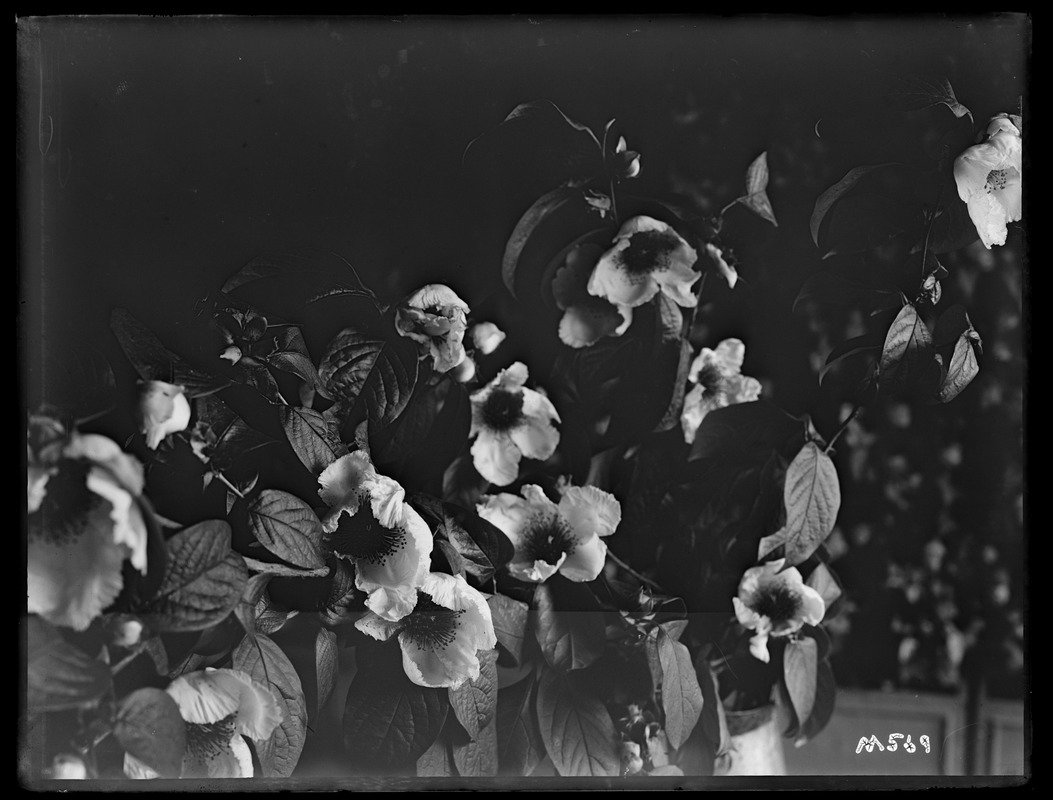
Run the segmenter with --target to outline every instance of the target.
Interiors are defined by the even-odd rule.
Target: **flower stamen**
[[[413,611],[403,619],[400,633],[405,633],[409,639],[422,650],[444,650],[455,641],[460,617],[466,612],[462,610],[453,610],[435,603],[431,596],[424,592],[418,590],[418,601]]]
[[[504,432],[516,426],[523,419],[523,396],[521,392],[512,392],[504,389],[494,388],[484,402],[481,409],[482,418],[485,425],[492,430],[499,432]]]
[[[634,233],[629,240],[629,245],[620,256],[627,272],[631,275],[647,275],[659,267],[661,259],[669,254],[675,245],[667,234],[660,231],[653,231],[649,230]]]
[[[61,545],[77,540],[93,517],[93,513],[106,501],[88,488],[87,477],[91,469],[90,463],[74,460],[64,460],[60,469],[49,480],[46,494],[42,502],[37,524],[31,524],[30,529],[35,537],[55,545]]]
[[[577,541],[568,522],[560,514],[536,513],[525,527],[522,550],[530,561],[542,561],[551,565],[558,565],[562,556],[572,554],[576,548]]]
[[[203,760],[208,760],[217,756],[229,748],[229,744],[235,732],[235,712],[214,723],[186,723],[186,752],[189,756]]]
[[[1005,189],[1008,182],[1008,170],[1003,169],[999,170],[991,170],[988,174],[985,185],[985,190],[989,193],[996,191]]]
[[[341,514],[337,528],[330,537],[330,544],[337,553],[359,559],[375,565],[380,563],[396,552],[406,547],[406,532],[401,528],[385,528],[375,517],[367,497],[354,515]]]
[[[759,592],[752,607],[755,612],[769,619],[776,628],[780,625],[793,621],[801,612],[801,602],[799,596],[783,585],[776,584],[765,587]]]

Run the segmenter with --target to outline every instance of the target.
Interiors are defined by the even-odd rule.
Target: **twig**
[[[638,572],[608,550],[607,557],[620,567],[644,583],[663,594],[666,594],[665,590],[656,582],[650,579]]]
[[[237,495],[240,499],[245,499],[245,495],[238,489],[219,471],[215,471],[213,474],[229,489]]]
[[[829,453],[832,449],[837,440],[862,409],[862,404],[856,404],[849,415],[843,422],[826,447],[824,453]]]

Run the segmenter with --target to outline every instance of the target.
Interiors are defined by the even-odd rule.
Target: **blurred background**
[[[767,396],[795,415],[808,413],[827,436],[847,411],[836,387],[819,386],[818,373],[831,348],[858,332],[863,321],[849,313],[793,314],[793,302],[804,280],[823,266],[807,225],[816,197],[864,158],[867,143],[824,140],[820,121],[864,110],[888,82],[902,76],[949,82],[978,122],[1003,111],[1027,114],[1030,20],[1016,14],[978,17],[454,17],[265,19],[257,18],[22,18],[18,26],[17,180],[23,399],[32,408],[53,381],[45,354],[72,344],[88,345],[111,362],[120,387],[134,379],[107,326],[111,308],[123,306],[157,330],[177,324],[200,298],[256,255],[276,249],[310,247],[339,253],[387,303],[432,280],[448,283],[475,308],[500,308],[499,268],[504,242],[522,211],[550,185],[529,155],[500,164],[462,159],[468,142],[497,125],[518,103],[545,98],[598,131],[610,119],[642,158],[641,190],[683,194],[702,212],[715,213],[742,193],[746,166],[766,150],[777,229],[739,206],[727,213],[726,234],[734,239],[743,283],[702,313],[703,329],[714,341],[735,334],[747,341],[746,373],[761,378]],[[984,342],[979,376],[951,405],[934,407],[887,400],[868,407],[841,441],[837,455],[844,503],[829,547],[849,597],[845,612],[830,624],[838,686],[962,694],[968,682],[993,697],[1021,700],[1026,691],[1024,406],[1028,327],[1027,243],[1022,226],[1012,226],[1007,246],[987,252],[978,243],[945,258],[944,304],[963,302]]]

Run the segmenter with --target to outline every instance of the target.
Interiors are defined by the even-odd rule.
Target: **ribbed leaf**
[[[617,738],[612,721],[603,702],[591,694],[588,689],[570,675],[558,670],[545,668],[542,673],[537,692],[537,706],[539,729],[548,755],[561,776],[616,776],[620,770],[620,759],[615,748]]]
[[[249,503],[246,508],[249,528],[254,537],[270,552],[289,563],[305,569],[316,569],[326,566],[321,550],[322,528],[321,522],[311,506],[290,493],[279,490],[265,489]]]

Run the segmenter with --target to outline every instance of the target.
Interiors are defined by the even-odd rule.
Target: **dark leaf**
[[[488,581],[494,573],[510,561],[514,553],[514,548],[506,534],[497,527],[477,514],[452,503],[443,503],[444,527],[447,538],[464,560],[465,570],[482,581]]]
[[[810,221],[810,228],[814,244],[819,247],[819,232],[824,218],[836,202],[853,188],[863,178],[870,173],[894,165],[886,162],[886,164],[863,166],[852,169],[837,183],[822,193],[817,200]]]
[[[811,716],[815,701],[817,674],[817,645],[815,639],[808,637],[802,637],[787,642],[783,660],[784,677],[788,693],[798,720],[802,724]]]
[[[932,338],[934,347],[939,348],[948,347],[956,343],[962,334],[974,330],[965,307],[959,304],[955,304],[946,309],[937,320]]]
[[[798,311],[804,303],[811,302],[844,306],[860,306],[870,313],[902,306],[905,302],[900,292],[894,289],[881,289],[847,279],[828,271],[822,271],[809,278],[802,287],[794,303],[793,310]]]
[[[830,609],[833,604],[842,594],[842,590],[835,576],[825,564],[820,563],[809,575],[806,581],[807,585],[816,590],[823,599],[826,609]]]
[[[828,355],[824,367],[820,370],[819,377],[821,383],[829,370],[846,359],[862,355],[870,354],[875,357],[882,349],[884,339],[878,334],[865,334],[847,340],[834,347]]]
[[[186,725],[175,700],[163,690],[149,687],[136,690],[122,700],[118,706],[114,730],[115,736],[125,751],[154,770],[163,778],[178,778],[181,774],[183,758],[186,745]]]
[[[321,550],[322,524],[311,506],[290,493],[279,490],[265,489],[246,506],[249,528],[254,537],[270,552],[289,563],[305,569],[316,569],[326,566]]]
[[[749,166],[746,179],[747,195],[737,200],[774,226],[778,225],[769,199],[766,190],[769,178],[769,172],[767,162],[767,152],[762,152]]]
[[[498,693],[496,714],[497,742],[497,754],[500,773],[504,775],[522,776],[529,775],[545,755],[545,748],[538,726],[535,709],[535,681],[532,675],[511,686],[504,688]]]
[[[349,408],[364,404],[371,428],[385,427],[398,417],[409,402],[417,377],[418,360],[416,347],[412,340],[395,337],[388,339],[371,334],[364,334],[352,328],[345,328],[331,340],[322,358],[319,373],[321,383],[337,402]]]
[[[840,505],[840,488],[835,466],[829,456],[813,442],[807,442],[787,468],[784,489],[784,501],[786,513],[786,525],[775,533],[762,539],[758,553],[759,561],[779,546],[783,546],[787,566],[795,566],[806,560],[832,532]]]
[[[482,727],[476,737],[470,738],[464,732],[457,730],[451,733],[451,747],[453,760],[459,775],[467,777],[495,777],[498,773],[498,757],[496,724],[492,719],[488,724]]]
[[[970,110],[958,101],[950,83],[945,79],[937,81],[929,81],[913,76],[903,76],[898,78],[889,96],[893,103],[907,111],[921,110],[936,105],[943,105],[950,109],[957,118],[972,117]]]
[[[974,334],[966,332],[959,337],[947,367],[947,372],[942,384],[939,389],[938,395],[941,402],[948,402],[955,398],[975,377],[979,371],[979,367],[976,357],[973,338]]]
[[[736,461],[748,459],[763,461],[774,451],[780,451],[805,433],[804,421],[791,416],[770,402],[762,400],[757,400],[716,409],[707,413],[698,429],[689,459],[711,459],[716,461],[729,460]]]
[[[348,452],[347,446],[340,440],[338,432],[321,413],[308,408],[282,406],[280,410],[282,425],[289,442],[297,456],[312,475],[317,476],[333,462]]]
[[[192,526],[172,536],[166,544],[168,570],[157,593],[147,601],[141,611],[149,616],[157,631],[192,631],[205,629],[223,620],[234,610],[241,598],[248,579],[247,568],[241,556],[231,550],[231,534],[229,524],[220,520],[208,520]]]
[[[413,683],[406,676],[401,663],[401,651],[396,641],[372,650],[368,664],[360,664],[348,690],[343,719],[344,750],[352,761],[370,769],[387,769],[407,766],[416,762],[440,736],[449,709],[448,690],[421,687]]]
[[[79,341],[59,347],[46,337],[43,342],[42,379],[42,390],[45,395],[39,401],[74,419],[90,418],[104,413],[117,404],[116,382],[111,366],[103,353],[88,342]],[[36,407],[38,403],[31,401],[29,407]]]
[[[145,325],[123,308],[116,308],[111,312],[110,322],[111,328],[121,347],[141,378],[146,381],[156,380],[183,386],[189,398],[215,392],[229,383],[197,369],[163,345],[159,338]]]
[[[704,700],[690,653],[685,645],[671,638],[662,631],[657,636],[658,652],[662,673],[661,693],[663,710],[665,714],[665,732],[672,747],[679,749],[694,729],[702,712]]]
[[[546,662],[552,666],[564,670],[581,669],[590,665],[602,654],[605,644],[606,630],[602,611],[588,587],[583,584],[562,580],[557,575],[537,587],[535,594],[536,605],[535,633]]]
[[[529,608],[527,604],[498,593],[496,593],[487,598],[498,643],[514,660],[516,665],[523,664],[523,653],[529,616]]]
[[[703,700],[699,724],[705,737],[712,745],[716,754],[723,754],[730,746],[730,734],[728,728],[723,705],[720,701],[716,677],[704,659],[700,657],[696,661],[696,672]]]
[[[418,759],[416,763],[416,776],[421,777],[433,777],[437,778],[456,777],[457,773],[450,750],[450,746],[445,735],[436,739],[432,744]]]
[[[617,776],[620,772],[620,759],[615,747],[617,738],[612,721],[603,702],[591,694],[581,681],[559,670],[545,668],[542,673],[537,691],[537,709],[539,730],[546,750],[560,776]]]
[[[496,663],[497,654],[495,649],[479,653],[480,665],[480,674],[478,678],[467,681],[459,687],[449,689],[450,706],[456,718],[472,740],[478,739],[481,730],[489,726],[494,717],[498,689]]]
[[[36,615],[30,615],[25,619],[27,650],[26,668],[27,684],[27,710],[31,713],[40,713],[70,709],[85,709],[94,707],[111,686],[110,670],[106,664],[92,657],[64,639],[58,630]]]
[[[799,747],[820,733],[828,723],[834,711],[836,699],[837,689],[832,670],[828,662],[824,660],[818,663],[816,674],[814,702],[810,716],[801,726],[800,734],[794,744]]]
[[[262,769],[262,777],[290,777],[300,758],[305,741],[307,721],[306,703],[301,681],[291,661],[276,643],[265,635],[258,634],[253,641],[244,638],[232,654],[232,666],[249,674],[252,679],[270,688],[279,699],[283,715],[282,721],[267,740],[254,740]]]

